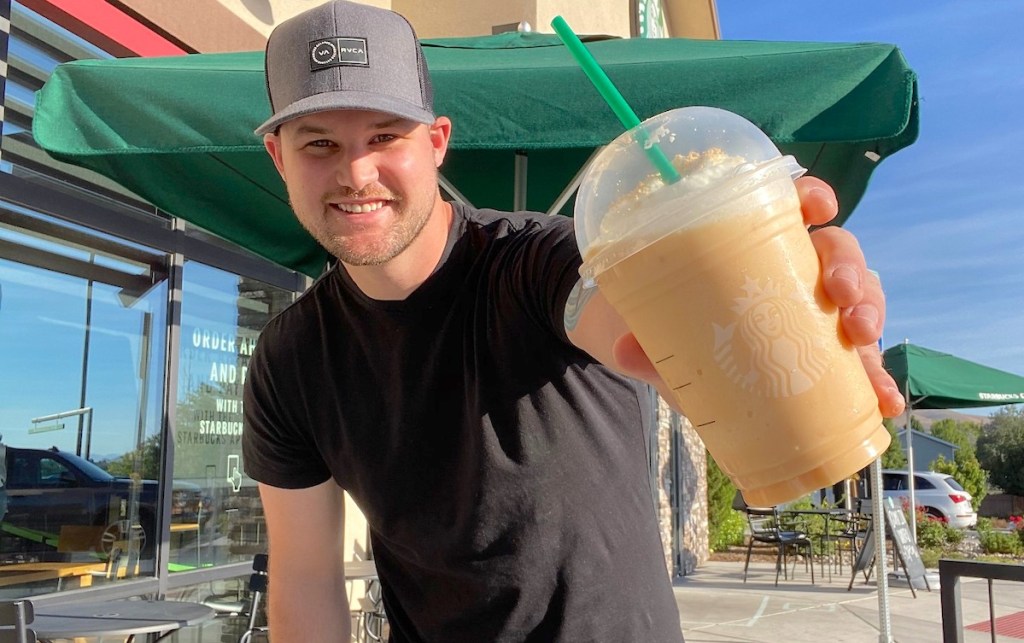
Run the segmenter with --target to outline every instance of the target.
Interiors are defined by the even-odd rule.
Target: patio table
[[[161,600],[112,600],[60,604],[38,605],[35,609],[35,620],[30,624],[41,641],[81,637],[126,636],[126,643],[130,643],[135,640],[136,635],[145,634],[151,643],[162,640],[183,627],[194,625],[213,619],[216,613],[213,609],[199,603]]]
[[[822,545],[822,552],[824,552],[824,544],[829,538],[831,534],[830,527],[832,517],[849,517],[853,511],[837,507],[835,508],[817,508],[784,510],[780,512],[781,517],[792,516],[824,516],[824,522],[823,532],[820,534],[807,534],[812,537],[816,536]],[[822,574],[824,574],[824,556],[821,556],[820,563]],[[829,582],[831,582],[831,563],[829,569]]]

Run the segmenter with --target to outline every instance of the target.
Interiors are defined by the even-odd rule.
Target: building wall
[[[535,31],[554,32],[550,26],[551,20],[557,15],[561,15],[577,34],[600,34],[627,37],[631,36],[630,2],[624,1],[613,2],[606,0],[599,2],[581,2],[569,0],[537,0],[537,20]]]
[[[220,3],[225,9],[237,16],[241,21],[266,38],[275,25],[305,10],[322,3],[325,0],[203,0]],[[364,4],[390,9],[393,8],[391,0],[359,0]],[[173,6],[177,3],[167,2],[163,0],[147,0],[156,3],[164,3]]]
[[[956,446],[921,432],[913,431],[913,468],[918,471],[926,471],[931,469],[931,464],[941,455],[947,460],[951,460],[955,457]],[[907,444],[906,430],[897,432],[897,436],[906,453]]]
[[[117,4],[141,18],[157,25],[165,32],[197,52],[213,52],[257,50],[263,48],[267,36],[257,27],[259,20],[253,25],[246,17],[255,18],[251,10],[245,10],[246,5],[259,12],[259,7],[265,4],[262,0],[244,0],[236,0],[242,5],[237,12],[217,0],[188,0],[189,11],[182,11],[179,3],[162,0],[117,0]]]
[[[468,2],[464,0],[438,0],[428,3],[417,0],[393,0],[392,9],[402,14],[412,23],[420,38],[456,37],[490,35],[494,26],[527,21],[536,28],[537,21],[535,0],[506,0],[500,3]]]
[[[509,0],[499,3],[488,3],[477,0],[361,0],[366,4],[395,10],[408,17],[421,37],[428,38],[487,35],[497,26],[528,22],[535,31],[551,33],[550,22],[555,15],[562,15],[576,32],[583,34],[602,34],[626,37],[631,35],[631,0],[597,0],[585,3],[568,0]],[[324,0],[190,0],[190,11],[182,12],[179,5],[161,0],[116,0],[121,4],[154,22],[200,51],[258,50],[275,25]],[[718,38],[718,28],[714,0],[665,0],[664,5],[670,35],[699,38]],[[233,15],[234,21],[227,19],[225,15]]]
[[[667,25],[670,37],[677,37],[701,39],[721,39],[715,0],[664,0],[663,6],[665,11]]]
[[[656,507],[669,574],[684,576],[692,573],[709,558],[708,505],[706,467],[706,447],[687,418],[673,412],[660,396],[658,402],[658,458],[655,483],[657,488]]]

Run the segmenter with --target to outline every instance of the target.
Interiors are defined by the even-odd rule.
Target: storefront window
[[[24,596],[154,575],[159,526],[160,433],[165,362],[167,282],[167,254],[98,234],[13,207],[0,207],[0,377],[4,383],[0,399],[0,484],[0,595]]]
[[[266,532],[255,482],[244,474],[241,450],[243,387],[248,365],[260,331],[269,319],[285,308],[293,299],[292,292],[188,260],[184,267],[180,353],[178,375],[178,402],[176,410],[174,484],[200,485],[204,495],[204,511],[195,534],[182,533],[176,559],[172,556],[171,571],[183,571],[199,566],[211,566],[251,559],[253,554],[266,551]],[[172,546],[175,537],[172,525]]]

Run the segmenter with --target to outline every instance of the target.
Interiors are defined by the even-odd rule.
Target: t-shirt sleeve
[[[579,279],[579,268],[582,262],[576,243],[572,220],[566,217],[556,215],[530,224],[520,232],[520,243],[514,244],[515,254],[508,276],[511,280],[511,289],[528,315],[544,328],[549,328],[559,339],[570,344],[564,325],[564,314],[566,302],[573,287]]]
[[[288,369],[298,367],[295,363],[276,364],[273,356],[276,352],[267,346],[273,342],[273,335],[265,331],[261,336],[249,365],[244,390],[244,425],[242,437],[243,464],[246,474],[255,480],[276,487],[292,489],[306,488],[322,483],[330,477],[330,471],[320,455],[307,422],[301,420],[301,402],[296,397],[296,392],[289,389]]]

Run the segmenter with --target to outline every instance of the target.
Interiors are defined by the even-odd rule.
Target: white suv
[[[971,504],[972,497],[951,475],[927,471],[914,471],[914,483],[915,505],[923,508],[926,513],[945,522],[950,526],[959,528],[974,527],[977,523],[977,515]],[[905,470],[883,470],[883,489],[885,498],[893,498],[898,504],[905,497],[909,503],[910,492],[909,485],[909,472]]]

